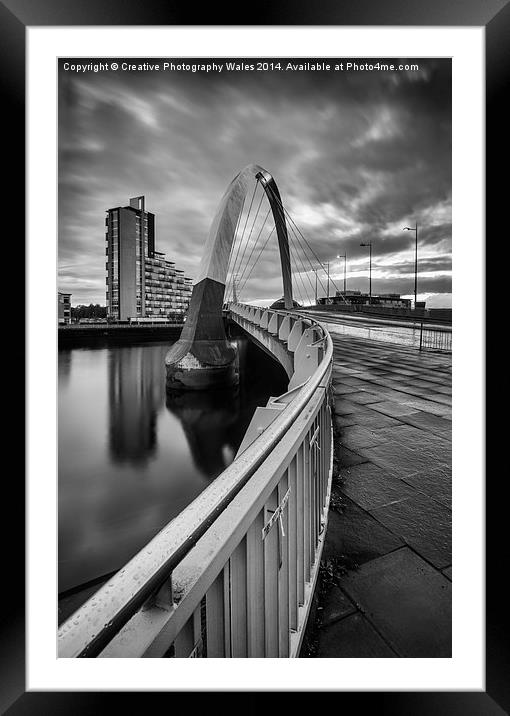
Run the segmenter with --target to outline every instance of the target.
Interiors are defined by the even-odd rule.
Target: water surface
[[[241,382],[236,389],[167,395],[165,389],[164,357],[169,343],[100,348],[78,348],[59,351],[59,476],[58,489],[59,511],[59,593],[67,592],[118,569],[184,508],[232,462],[256,406],[265,405],[270,395],[278,395],[286,390],[286,378],[282,368],[246,339],[238,339]]]

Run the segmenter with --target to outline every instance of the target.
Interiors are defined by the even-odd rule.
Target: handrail
[[[328,332],[307,315],[306,321],[326,337],[324,354],[316,370],[303,385],[291,402],[287,403],[270,425],[189,505],[167,525],[119,571],[60,626],[58,633],[58,648],[60,657],[86,657],[97,656],[133,615],[169,577],[174,569],[246,483],[268,456],[307,405],[316,390],[330,374],[333,354],[333,344]],[[269,310],[271,314],[289,315],[290,312]]]

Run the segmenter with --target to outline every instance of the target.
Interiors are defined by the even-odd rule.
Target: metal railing
[[[287,393],[269,400],[266,406],[257,409],[233,463],[59,628],[59,657],[293,657],[298,656],[317,575],[327,522],[332,466],[332,441],[329,396],[333,352],[330,334],[313,320],[294,314],[239,305],[230,305],[231,316],[241,326],[276,352],[285,350],[292,359],[293,370]]]
[[[360,323],[335,315],[333,320],[324,315],[316,315],[315,317],[331,334],[351,335],[371,340],[418,348],[421,352],[425,350],[451,352],[452,348],[452,328],[448,326],[429,326],[422,321],[399,325],[398,321],[383,321],[376,323]],[[304,315],[312,317],[314,313],[310,313],[305,309]]]
[[[428,328],[421,322],[420,327],[419,350],[433,350],[447,352],[452,352],[452,332],[451,328]]]

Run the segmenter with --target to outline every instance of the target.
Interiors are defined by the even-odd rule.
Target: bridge
[[[263,187],[273,213],[281,260],[285,310],[272,310],[234,303],[227,304],[229,317],[261,347],[281,363],[289,379],[288,390],[256,409],[233,463],[188,506],[88,600],[58,629],[59,657],[296,657],[300,650],[318,572],[327,523],[332,471],[332,441],[330,395],[333,348],[329,333],[314,320],[294,312],[289,249],[284,210],[276,184],[270,174],[257,165],[250,165],[237,175],[225,193],[209,233],[200,270],[181,337],[170,349],[166,358],[167,388],[201,388],[230,384],[235,381],[235,353],[224,332],[223,308],[227,270],[236,228],[240,221],[248,185],[253,179]]]
[[[329,325],[333,338],[322,319],[294,307],[286,213],[272,176],[254,164],[241,171],[226,191],[212,225],[184,329],[165,359],[168,390],[226,385],[236,382],[235,352],[226,336],[222,313],[282,365],[289,379],[287,390],[256,409],[233,462],[207,488],[59,627],[59,657],[152,657],[179,658],[296,657],[300,654],[324,551],[331,574],[349,542],[369,576],[346,581],[346,590],[320,607],[327,618],[317,656],[448,656],[448,615],[451,584],[451,555],[448,550],[448,487],[440,484],[449,469],[448,440],[443,437],[448,424],[448,388],[442,384],[448,373],[448,361],[440,357],[426,358],[413,347],[402,349],[360,338],[352,327]],[[234,285],[232,300],[228,300],[227,273],[232,273],[234,237],[238,230],[249,181],[254,179],[268,198],[278,238],[283,284],[283,309],[268,309],[240,303]],[[337,507],[345,501],[355,516],[354,538],[343,530]],[[340,468],[347,471],[345,484],[333,475],[333,448]],[[395,598],[406,600],[405,613],[394,616]],[[408,521],[390,511],[402,501]],[[335,431],[345,430],[348,442],[334,440]],[[387,586],[399,583],[397,597]],[[348,480],[353,465],[358,479]],[[416,468],[427,465],[423,475]]]

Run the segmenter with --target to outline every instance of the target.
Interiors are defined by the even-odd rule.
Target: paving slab
[[[452,411],[451,407],[437,402],[420,399],[406,401],[406,403],[409,407],[413,407],[417,410],[422,410],[440,416],[451,419]]]
[[[360,369],[351,367],[347,364],[343,365],[341,363],[335,354],[335,361],[333,369],[333,375],[336,376],[338,375],[343,376],[355,376],[360,372]]]
[[[364,447],[372,447],[384,443],[387,439],[387,438],[382,431],[376,431],[361,425],[351,424],[341,428],[340,437],[340,443],[355,451],[357,448]]]
[[[340,467],[345,467],[365,462],[367,461],[367,458],[340,444],[337,450],[337,454],[339,461]]]
[[[446,567],[451,564],[451,510],[424,494],[417,492],[412,496],[401,501],[370,510],[370,514],[382,523],[393,533],[401,538],[420,555],[439,569]]]
[[[351,500],[345,496],[343,512],[329,511],[327,538],[323,550],[323,559],[342,557],[350,564],[360,564],[390,552],[404,545],[404,541],[386,527],[374,517]]]
[[[348,375],[341,377],[340,382],[345,385],[350,387],[354,387],[358,389],[366,385],[366,381],[360,378],[356,375]]]
[[[451,510],[452,506],[452,490],[451,465],[444,464],[432,470],[417,473],[408,477],[404,478],[404,482],[414,487],[434,500],[440,502]]]
[[[353,413],[345,415],[334,415],[334,419],[337,427],[340,431],[344,427],[348,426],[352,426],[357,424],[357,415]]]
[[[341,492],[346,495],[354,502],[363,509],[369,511],[389,504],[398,502],[415,495],[415,489],[370,462],[348,467],[340,473],[342,479]]]
[[[397,417],[411,413],[416,411],[415,410],[412,405],[408,405],[394,401],[383,401],[379,403],[372,403],[371,406],[372,409],[392,417]]]
[[[393,475],[403,478],[418,472],[436,468],[438,464],[437,460],[427,454],[424,455],[408,446],[395,441],[388,441],[383,444],[372,447],[364,448],[359,448],[359,452],[367,459]]]
[[[438,435],[443,435],[451,431],[451,421],[444,417],[425,411],[417,411],[401,417],[401,420],[406,423]]]
[[[381,441],[379,444],[386,442],[396,442],[413,448],[417,445],[422,444],[424,438],[423,431],[415,426],[409,425],[401,422],[397,425],[383,428],[377,432]],[[430,437],[426,435],[425,438]]]
[[[451,406],[452,402],[451,394],[446,395],[440,392],[435,392],[437,393],[432,393],[428,395],[428,399],[436,402]]]
[[[384,399],[381,395],[367,390],[360,390],[360,391],[349,394],[349,400],[359,404],[366,404],[378,402]]]
[[[337,396],[335,403],[334,410],[335,414],[341,415],[345,415],[355,413],[364,413],[364,406],[345,399],[341,396]]]
[[[321,611],[321,623],[323,628],[351,614],[356,612],[356,608],[354,604],[340,588],[336,586],[332,586],[326,594]]]
[[[413,383],[412,383],[414,387],[419,388],[425,388],[429,390],[430,392],[434,392],[437,388],[436,384],[431,382],[427,379],[414,378]]]
[[[351,386],[341,383],[333,383],[333,391],[335,395],[345,395],[350,394],[357,393],[360,388],[355,386]]]
[[[352,413],[347,416],[349,420],[354,420],[356,423],[348,423],[369,427],[375,430],[381,429],[386,427],[397,426],[402,424],[398,419],[387,416],[379,412],[370,410],[370,406],[367,406],[366,410],[355,413]]]
[[[370,622],[377,625],[377,630],[401,657],[451,658],[451,582],[407,547],[369,562],[344,577],[341,582],[341,586],[360,608]]]
[[[445,395],[447,395],[451,397],[451,385],[445,386],[446,385],[437,384],[433,384],[433,392],[437,393],[441,393]]]
[[[341,620],[326,626],[319,630],[319,642],[318,649],[320,657],[329,658],[396,658],[396,654],[378,633],[365,617],[357,612]]]
[[[448,382],[446,378],[442,375],[437,375],[437,373],[433,373],[435,374],[427,374],[427,381],[431,383],[443,385],[447,382]]]

